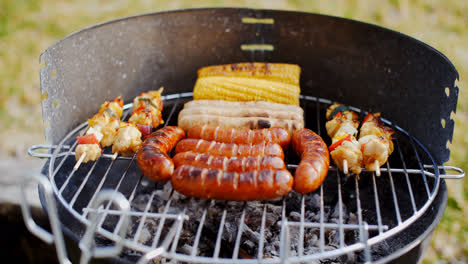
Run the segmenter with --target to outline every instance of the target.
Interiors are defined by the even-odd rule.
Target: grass
[[[123,16],[146,12],[184,8],[234,6],[246,6],[257,8],[297,10],[327,14],[355,19],[376,24],[399,31],[425,42],[444,53],[455,65],[461,77],[457,85],[460,89],[454,137],[451,148],[451,160],[447,163],[468,170],[468,94],[466,90],[468,73],[468,2],[455,0],[436,1],[410,0],[375,1],[357,0],[310,1],[306,0],[276,1],[198,1],[166,0],[154,1],[148,0],[130,1],[117,0],[96,1],[92,0],[84,1],[22,0],[16,1],[0,0],[0,117],[1,131],[0,152],[21,157],[25,155],[24,149],[28,146],[43,141],[40,104],[39,73],[40,66],[38,60],[40,53],[57,40],[70,33],[92,24]],[[449,182],[449,201],[442,223],[438,226],[429,251],[424,260],[425,263],[447,263],[468,260],[468,203],[468,181]]]

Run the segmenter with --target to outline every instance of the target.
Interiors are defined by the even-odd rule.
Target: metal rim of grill
[[[238,259],[239,248],[244,226],[245,208],[239,221],[232,259],[219,257],[223,231],[228,208],[224,207],[220,222],[213,257],[197,256],[197,249],[205,220],[207,205],[203,210],[203,214],[200,219],[188,219],[184,209],[177,213],[169,212],[174,190],[170,192],[162,213],[148,211],[156,193],[152,193],[145,210],[141,211],[132,208],[128,213],[111,209],[111,200],[106,204],[105,208],[91,208],[91,205],[109,176],[118,172],[111,172],[116,161],[125,162],[129,164],[120,174],[113,188],[116,195],[122,185],[123,180],[131,173],[137,171],[139,178],[129,193],[124,195],[131,202],[135,197],[138,188],[143,182],[143,176],[136,166],[134,157],[119,157],[115,160],[111,160],[112,155],[104,153],[101,158],[91,164],[80,184],[75,185],[71,184],[76,173],[63,163],[74,163],[75,136],[83,134],[88,126],[86,121],[72,131],[56,146],[51,158],[48,173],[55,194],[62,205],[79,221],[89,227],[91,223],[88,217],[92,211],[102,214],[96,233],[114,242],[122,239],[118,234],[124,217],[120,217],[114,231],[103,228],[106,217],[112,215],[119,216],[126,215],[138,218],[139,225],[135,232],[123,239],[123,245],[128,248],[145,254],[157,249],[158,242],[167,249],[162,253],[162,257],[185,262],[208,263],[240,263],[279,263],[286,259],[290,264],[340,256],[353,252],[362,252],[366,261],[371,260],[370,247],[393,236],[409,226],[422,216],[437,195],[439,184],[439,173],[438,168],[428,151],[413,137],[401,128],[382,118],[387,125],[391,125],[396,131],[394,155],[401,160],[402,168],[392,168],[390,162],[381,168],[382,176],[376,177],[374,173],[364,172],[372,181],[373,197],[376,219],[364,219],[362,209],[363,202],[360,197],[360,181],[355,177],[347,179],[347,182],[354,181],[357,224],[348,224],[343,222],[343,174],[331,166],[327,178],[336,177],[337,183],[336,188],[339,207],[339,223],[327,222],[324,218],[324,195],[325,197],[323,184],[316,192],[320,195],[320,222],[305,222],[304,215],[307,209],[305,203],[309,194],[300,196],[300,221],[288,221],[286,214],[286,196],[282,199],[281,234],[280,258],[264,258],[263,245],[265,227],[265,217],[268,201],[263,202],[263,213],[257,254],[254,259]],[[308,120],[316,120],[319,135],[324,138],[328,136],[320,130],[321,124],[320,108],[334,103],[330,100],[309,96],[301,96],[301,105],[304,109],[306,127]],[[200,227],[194,235],[193,249],[190,255],[177,252],[177,245],[184,221],[198,220]],[[182,93],[162,96],[165,104],[171,105],[166,119],[165,124],[172,122],[182,101],[191,99],[192,93]],[[143,225],[148,218],[159,219],[157,231],[150,246],[137,242]],[[304,233],[306,228],[316,228],[319,232],[319,253],[304,255]],[[382,211],[380,204],[382,200],[377,187],[385,177],[390,181],[391,197],[383,197],[393,202],[393,212]],[[414,156],[418,164],[416,168],[407,168],[406,159],[402,152],[399,140],[404,138],[409,140]],[[110,160],[98,185],[93,187],[88,182],[101,160]],[[339,246],[331,250],[325,250],[325,230],[331,229],[339,233]],[[290,239],[289,230],[294,227],[299,227],[299,238],[297,256],[289,256]],[[76,203],[84,189],[90,188],[94,190],[90,199],[84,203],[88,206],[80,208]],[[408,214],[400,211],[401,202],[399,194],[404,193],[410,197],[406,202],[411,203],[412,213]],[[359,241],[349,245],[345,243],[345,230],[354,230],[359,233]],[[415,194],[414,187],[411,182],[414,177],[421,177],[425,191]],[[163,241],[162,230],[165,224],[171,219],[175,221],[171,229],[170,238]],[[58,182],[56,176],[61,169],[69,172],[64,182]],[[394,177],[402,177],[408,186],[394,186]],[[382,214],[394,214],[394,223],[386,223]],[[124,105],[124,116],[129,114],[132,104]],[[420,155],[423,155],[433,163],[425,166]],[[293,170],[296,165],[288,163],[288,169]],[[424,195],[422,201],[414,195]],[[363,113],[360,109],[352,108],[356,112]],[[306,111],[310,108],[316,108],[316,111]]]

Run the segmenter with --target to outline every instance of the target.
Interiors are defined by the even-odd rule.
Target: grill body
[[[422,143],[413,150],[409,141],[403,140],[399,149],[405,158],[392,164],[400,169],[403,162],[410,168],[419,168],[422,163],[437,166],[448,160],[450,152],[445,146],[452,137],[454,124],[450,116],[456,109],[458,89],[455,84],[458,74],[448,59],[427,45],[402,34],[372,25],[340,18],[296,12],[242,9],[201,9],[148,14],[120,19],[93,26],[72,34],[54,44],[40,56],[46,66],[41,69],[41,90],[49,96],[42,102],[44,121],[49,123],[46,133],[47,139],[54,144],[62,144],[65,137],[96,111],[102,102],[121,94],[127,102],[141,92],[164,86],[164,94],[178,95],[192,91],[197,69],[208,65],[247,61],[281,62],[298,64],[302,67],[301,86],[307,126],[315,130],[325,129],[315,116],[324,116],[325,105],[320,105],[319,98],[345,103],[363,110],[379,111],[399,129],[403,138],[407,132]],[[422,214],[395,235],[371,246],[372,259],[381,261],[417,259],[421,256],[422,250],[445,209],[446,197],[445,183],[437,177],[425,189],[416,187],[416,203],[427,204]],[[83,236],[85,225],[62,203],[58,203],[62,222],[68,234],[76,241]],[[363,203],[364,217],[372,218],[372,208]],[[365,195],[367,190],[373,190],[371,181],[358,188]],[[81,190],[79,180],[71,180],[71,191]],[[43,172],[51,178],[51,167],[50,160],[44,166]],[[78,207],[89,200],[77,196],[76,203]],[[401,212],[411,211],[411,205],[407,204],[400,207]],[[359,252],[358,261],[365,261],[364,252]],[[425,193],[430,189],[432,199],[428,202]],[[412,152],[422,153],[418,158],[406,154]],[[66,182],[67,172],[62,177],[59,187]],[[386,207],[392,200],[383,203],[382,210],[392,210]],[[329,197],[325,184],[325,204]],[[180,106],[173,106],[175,116]],[[74,176],[80,180],[87,176]],[[128,258],[114,260],[126,262]],[[330,179],[330,186],[337,183]],[[72,161],[64,163],[70,167]]]

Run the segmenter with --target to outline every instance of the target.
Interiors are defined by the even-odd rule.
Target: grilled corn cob
[[[206,99],[217,99],[231,101],[261,101],[261,100],[285,104],[290,104],[299,105],[299,96],[300,90],[299,86],[285,83],[254,78],[238,77],[232,77],[214,76],[199,78],[196,83],[193,96],[195,100]]]
[[[238,63],[222,65],[219,65],[204,67],[198,70],[198,78],[214,76],[233,77],[244,77],[249,78],[264,79],[299,86],[300,67],[294,64],[276,63],[261,63],[255,62],[253,63]]]

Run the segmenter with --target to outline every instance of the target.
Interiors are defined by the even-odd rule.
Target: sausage
[[[227,157],[207,155],[203,153],[184,152],[176,154],[173,158],[173,161],[176,168],[185,165],[191,165],[199,168],[220,169],[224,170],[226,172],[245,172],[262,169],[285,169],[285,165],[283,159],[279,157],[270,156],[238,157]]]
[[[269,143],[261,142],[257,144],[248,144],[222,143],[213,141],[209,141],[201,139],[195,139],[189,138],[180,141],[177,145],[175,151],[177,153],[185,152],[190,151],[198,153],[203,153],[215,156],[238,157],[257,156],[261,155],[270,156],[274,156],[279,157],[283,159],[284,155],[282,148],[278,144],[274,143]]]
[[[225,143],[246,144],[256,144],[264,141],[267,143],[278,143],[281,147],[286,148],[290,144],[291,138],[288,132],[283,128],[277,127],[266,129],[256,129],[258,130],[243,129],[225,128],[217,126],[198,125],[193,127],[187,132],[188,138],[201,139]]]
[[[231,110],[235,110],[241,108],[254,109],[256,108],[266,110],[270,113],[270,110],[282,111],[286,111],[292,113],[296,113],[303,117],[303,109],[297,105],[293,105],[276,103],[265,101],[237,101],[215,100],[193,100],[184,104],[184,108],[193,108],[209,106]]]
[[[292,188],[293,182],[293,178],[289,171],[283,169],[281,170],[268,169],[245,172],[240,173],[236,172],[228,172],[218,169],[201,168],[188,165],[182,165],[176,169],[171,179],[171,182],[174,189],[187,196],[208,199],[228,200],[239,201],[262,200],[267,200],[279,197],[288,193]]]
[[[289,133],[293,133],[298,130],[304,127],[304,120],[295,120],[272,118],[267,115],[265,117],[251,116],[240,116],[236,117],[228,116],[222,116],[214,114],[188,114],[187,111],[182,111],[179,115],[178,122],[178,126],[185,130],[188,130],[194,126],[199,125],[221,126],[225,128],[246,129],[261,129],[275,127],[280,127],[286,129]]]
[[[327,174],[330,162],[329,153],[326,145],[322,138],[312,131],[306,128],[305,128],[293,134],[292,143],[294,151],[301,157],[301,161],[295,171],[294,184],[294,190],[299,193],[308,193],[317,189],[323,182]]]
[[[156,181],[165,181],[169,180],[174,170],[174,165],[167,153],[175,146],[178,141],[185,137],[185,132],[178,127],[172,126],[167,126],[156,131],[149,135],[143,143],[137,154],[137,162],[138,166],[144,175],[150,179]]]
[[[196,105],[190,104],[190,102],[185,104],[183,109],[179,114],[179,116],[199,114],[203,114],[227,117],[264,117],[285,120],[292,120],[303,121],[303,111],[299,106],[293,105],[287,105],[292,106],[291,109],[286,109],[282,108],[283,104],[261,101],[248,101],[248,105],[243,102],[239,102],[219,100],[203,100],[207,103]],[[269,105],[269,108],[265,107],[265,103]],[[220,104],[216,102],[221,102],[221,106]]]

